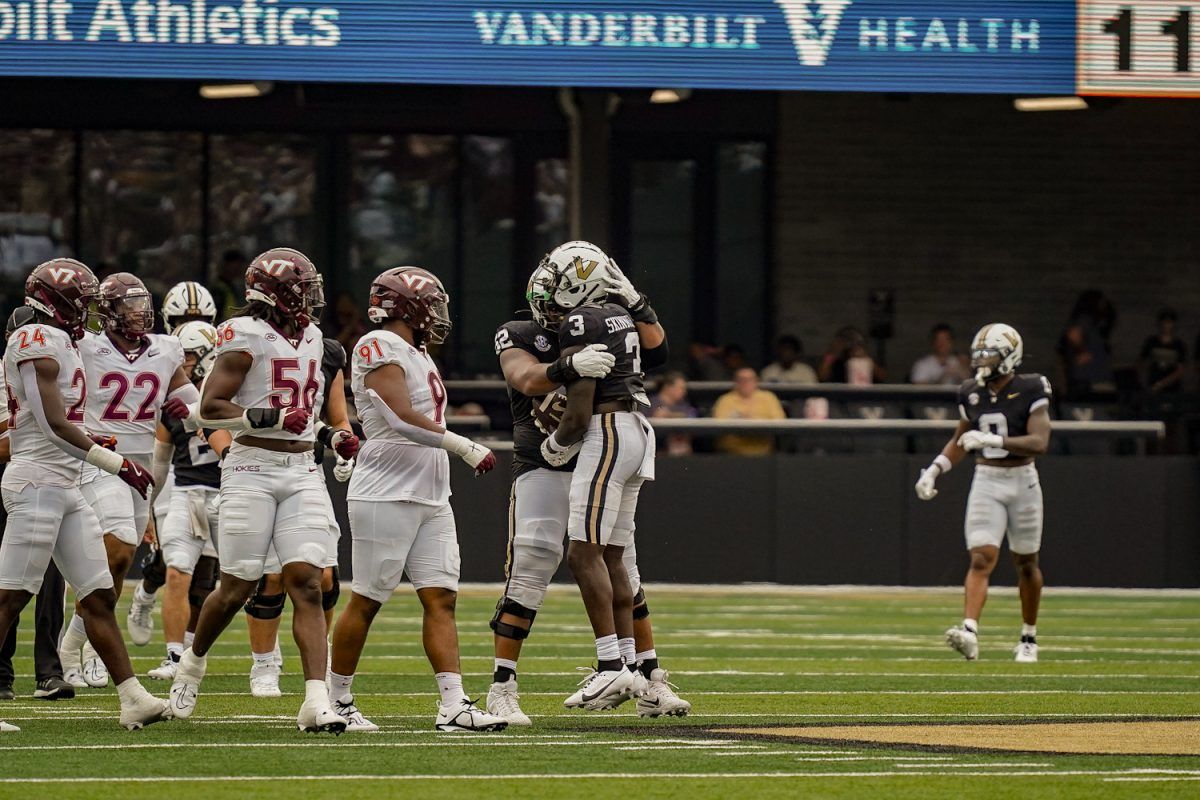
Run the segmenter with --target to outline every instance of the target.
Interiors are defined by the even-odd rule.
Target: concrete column
[[[570,164],[570,235],[575,239],[584,239],[606,249],[610,247],[612,238],[611,219],[611,119],[619,104],[619,97],[605,90],[562,88],[560,92],[560,104],[570,124],[569,150]]]

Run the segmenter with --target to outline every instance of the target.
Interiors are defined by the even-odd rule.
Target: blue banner
[[[169,78],[396,83],[884,91],[1069,93],[1075,88],[1075,1],[1071,0],[546,0],[523,2],[508,0],[227,0],[0,0],[0,75]]]

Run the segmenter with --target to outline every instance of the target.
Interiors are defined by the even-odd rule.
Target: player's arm
[[[647,296],[636,289],[632,283],[613,263],[608,268],[609,278],[607,287],[612,300],[623,306],[629,313],[635,324],[639,334],[641,351],[641,361],[643,370],[649,372],[665,366],[669,358],[666,334]]]
[[[443,449],[460,457],[480,475],[490,471],[496,466],[495,456],[489,449],[469,439],[448,430],[413,408],[407,386],[405,370],[399,364],[386,363],[368,372],[364,379],[364,385],[373,404],[388,425],[395,431],[416,444]]]
[[[359,438],[353,433],[350,423],[343,385],[344,381],[342,369],[338,369],[326,391],[325,401],[323,407],[324,420],[317,423],[316,430],[316,439],[326,447],[334,450],[341,461],[345,462],[354,458],[360,446]]]
[[[200,395],[199,391],[188,377],[180,365],[172,375],[168,387],[167,395],[162,407],[162,412],[168,416],[183,420],[195,420],[200,400]]]
[[[938,494],[934,484],[939,476],[948,472],[966,457],[967,451],[959,445],[960,438],[972,428],[970,421],[961,417],[955,431],[941,452],[928,467],[922,470],[915,488],[919,498],[923,500],[930,500]]]
[[[206,440],[213,451],[223,460],[233,441],[233,437],[230,432],[221,430],[204,430]]]
[[[1047,406],[1043,406],[1030,414],[1027,424],[1027,433],[1021,436],[1011,437],[1002,437],[1003,441],[1002,448],[1008,451],[1011,455],[1025,457],[1036,457],[1044,455],[1048,452],[1051,432],[1051,423]]]
[[[549,364],[543,364],[530,352],[517,346],[506,328],[502,328],[497,332],[496,346],[505,380],[513,389],[528,397],[534,397],[551,393],[561,386],[582,377],[603,378],[610,372],[615,362],[615,357],[607,351],[606,345],[592,345],[568,356],[564,356]]]
[[[174,450],[169,430],[161,422],[156,428],[154,449],[152,459],[151,470],[154,480],[154,487],[151,498],[152,502],[157,498],[166,482]]]
[[[230,351],[219,355],[210,374],[205,381],[199,409],[199,424],[206,428],[236,432],[252,432],[260,430],[287,430],[292,433],[301,434],[307,426],[310,412],[300,408],[244,408],[231,401],[242,386],[253,362],[253,357],[245,351]]]
[[[557,429],[543,441],[540,448],[543,456],[551,466],[562,466],[568,463],[579,451],[593,412],[596,383],[595,379],[580,379],[568,385],[566,391],[566,407]]]

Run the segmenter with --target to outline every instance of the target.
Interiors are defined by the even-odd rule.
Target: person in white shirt
[[[768,383],[813,384],[818,383],[817,374],[813,368],[802,360],[803,348],[799,339],[791,335],[783,335],[776,342],[776,360],[764,368],[760,375],[762,381]]]
[[[957,386],[972,376],[964,354],[956,353],[953,329],[948,324],[940,323],[933,327],[930,334],[931,352],[914,363],[910,373],[910,381],[915,384]]]

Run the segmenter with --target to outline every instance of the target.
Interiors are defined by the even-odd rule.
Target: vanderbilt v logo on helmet
[[[971,367],[976,370],[975,378],[978,385],[983,386],[989,381],[1013,373],[1023,360],[1023,342],[1019,333],[1009,325],[1001,323],[985,325],[975,336],[971,350]]]
[[[580,256],[575,256],[572,262],[573,267],[577,277],[581,280],[585,281],[591,276],[593,272],[599,264],[599,261],[592,260],[585,262]]]
[[[604,301],[607,296],[610,279],[610,265],[616,267],[611,258],[598,246],[586,241],[572,241],[559,246],[544,257],[531,277],[526,296],[535,320],[544,327],[549,328],[559,323],[565,312],[583,305]]]

